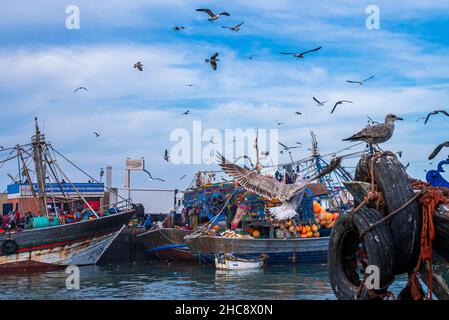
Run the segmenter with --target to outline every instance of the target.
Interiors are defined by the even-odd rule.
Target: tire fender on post
[[[383,293],[394,278],[395,253],[394,244],[388,224],[383,224],[371,229],[360,239],[361,234],[371,225],[383,218],[377,210],[364,207],[353,215],[351,222],[351,213],[347,211],[341,214],[337,219],[332,229],[329,241],[328,256],[328,266],[329,280],[333,291],[338,300],[365,300],[372,299],[369,289],[363,285],[359,295],[359,289],[364,278],[357,266],[356,253],[361,251],[361,247],[365,253],[363,262],[367,266],[375,266],[379,272],[379,290],[374,290],[375,293]]]

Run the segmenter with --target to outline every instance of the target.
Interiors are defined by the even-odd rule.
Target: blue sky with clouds
[[[285,122],[279,132],[280,140],[291,144],[297,141],[309,143],[309,129],[316,132],[322,153],[336,151],[349,145],[341,140],[365,126],[367,114],[380,122],[389,111],[406,119],[398,124],[394,136],[383,148],[403,152],[403,163],[410,163],[410,174],[424,178],[424,170],[436,167],[436,160],[431,166],[426,158],[436,144],[449,139],[448,119],[437,115],[425,126],[415,120],[430,110],[448,108],[449,94],[449,40],[446,33],[449,28],[448,1],[306,1],[255,1],[109,0],[53,1],[49,0],[31,1],[16,0],[0,2],[0,107],[1,111],[0,144],[6,146],[29,141],[34,115],[38,116],[53,144],[90,172],[95,173],[108,164],[113,165],[115,185],[123,185],[124,158],[145,156],[149,171],[166,179],[167,183],[149,182],[141,175],[135,176],[135,183],[142,187],[185,188],[197,169],[207,169],[211,166],[175,165],[163,162],[163,151],[173,145],[169,140],[170,133],[177,128],[191,129],[193,120],[201,120],[204,128],[278,128],[273,119]],[[81,30],[66,30],[66,7],[72,4],[80,6]],[[365,26],[367,5],[377,5],[380,9],[380,30],[368,30]],[[203,13],[195,12],[199,7],[209,7],[215,11],[228,11],[231,15],[211,24]],[[279,51],[303,51],[317,46],[324,47],[299,62]],[[217,72],[212,71],[203,60],[218,50],[221,58]],[[373,74],[377,76],[364,86],[347,84],[346,79],[363,79]],[[341,105],[334,114],[330,114],[332,102],[341,99],[353,100],[354,104]],[[238,34],[220,27],[245,22]],[[312,96],[330,101],[325,107],[315,107]],[[298,159],[308,155],[307,148],[294,150],[293,156]],[[138,72],[131,67],[137,61],[143,61],[144,72]],[[90,91],[80,94],[72,94],[77,86],[86,86]],[[170,29],[176,25],[186,26],[186,30],[174,32]],[[8,182],[5,173],[0,173],[1,185]],[[259,56],[250,61],[243,58],[251,53]],[[185,109],[191,109],[191,116],[180,116]],[[101,131],[102,137],[95,139],[93,131]],[[443,152],[437,160],[445,159],[447,152]],[[294,111],[301,111],[303,116],[295,117]],[[79,181],[82,176],[69,170]],[[189,178],[177,181],[186,172]],[[195,83],[194,87],[185,87],[185,83]]]

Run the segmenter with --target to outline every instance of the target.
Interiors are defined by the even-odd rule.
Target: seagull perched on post
[[[360,81],[347,80],[346,82],[351,83],[357,83],[361,85],[364,85],[365,82],[370,80],[376,76],[374,75],[372,75],[372,76],[364,80]]]
[[[200,12],[204,12],[208,14],[211,17],[208,20],[212,22],[218,19],[222,16],[229,16],[231,15],[227,12],[222,12],[218,14],[213,13],[210,9],[196,9],[196,11]]]
[[[207,63],[210,63],[213,70],[217,70],[217,61],[221,61],[221,60],[217,58],[219,54],[217,53],[219,52],[217,52],[208,59],[205,59],[206,64]]]
[[[134,68],[140,70],[138,71],[143,71],[143,64],[140,62],[138,62],[134,64]]]
[[[337,101],[334,106],[332,110],[331,109],[331,114],[333,113],[338,105],[345,103],[353,103],[352,101],[344,100],[339,100],[341,101]]]
[[[80,90],[83,90],[88,91],[87,88],[83,87],[79,87],[75,89],[74,92],[75,93]]]
[[[304,55],[308,53],[320,50],[322,48],[321,46],[314,49],[303,52],[298,53],[290,52],[279,52],[282,54],[287,55],[291,55],[296,58],[298,59],[300,58],[304,58]]]
[[[327,101],[328,100],[324,101],[319,101],[317,98],[313,97],[313,99],[317,104],[317,106],[323,106]]]
[[[435,115],[441,113],[449,117],[449,113],[447,111],[443,110],[436,110],[431,112],[427,115],[427,116],[425,120],[424,124],[427,124],[428,120],[429,120],[430,116]]]
[[[449,147],[449,140],[438,145],[429,156],[428,159],[431,160],[437,156],[440,151],[441,151],[443,147]]]
[[[241,29],[239,28],[245,23],[243,22],[240,23],[236,25],[231,27],[223,26],[222,27],[222,28],[231,29],[229,30],[237,32]]]
[[[243,168],[229,161],[222,155],[218,153],[218,162],[223,171],[234,179],[240,185],[248,191],[252,192],[270,199],[277,199],[282,202],[281,206],[269,209],[275,219],[280,220],[291,218],[297,215],[297,208],[299,207],[304,194],[306,185],[312,181],[317,179],[331,172],[341,164],[341,158],[336,158],[332,159],[329,165],[318,175],[308,180],[298,179],[292,184],[288,184],[279,181],[273,177],[262,175],[248,169]]]
[[[369,126],[363,129],[359,132],[350,137],[342,140],[345,141],[363,141],[371,145],[377,145],[384,142],[388,140],[392,137],[394,130],[394,122],[397,120],[403,120],[403,119],[393,114],[387,114],[385,118],[385,122],[382,124],[377,124]]]

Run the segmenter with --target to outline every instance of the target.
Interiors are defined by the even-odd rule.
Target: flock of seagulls
[[[390,139],[394,130],[394,122],[403,119],[393,114],[388,114],[385,118],[384,123],[379,123],[373,120],[368,116],[368,125],[363,129],[357,133],[343,140],[344,141],[362,141],[372,145],[377,145]],[[203,12],[209,16],[208,21],[213,22],[224,16],[231,16],[228,12],[224,11],[217,14],[210,9],[206,8],[196,9],[197,12]],[[289,55],[297,59],[304,59],[307,54],[321,50],[322,45],[313,49],[301,52],[280,52],[280,54]],[[216,71],[218,66],[217,62],[221,61],[218,57],[220,53],[217,52],[205,60],[205,63],[210,64],[212,70]],[[420,118],[415,121],[424,120],[424,124],[427,124],[431,116],[442,114],[449,117],[449,113],[444,110],[435,110]],[[449,140],[437,146],[429,156],[429,160],[433,159],[445,147],[449,147]],[[355,80],[346,80],[347,83],[363,85],[368,81],[372,80],[376,76],[373,75],[361,81]],[[222,26],[223,29],[228,29],[237,33],[245,22],[243,21],[233,26]],[[338,100],[334,105],[330,113],[333,114],[337,107],[345,103],[354,103],[353,101],[347,100]],[[288,146],[280,142],[277,143],[283,147],[282,153],[291,149],[300,148],[301,143],[297,142],[298,146]],[[324,106],[329,100],[320,100],[314,96],[313,99],[317,106]],[[144,64],[139,61],[134,64],[134,68],[142,73]],[[80,86],[74,90],[74,94],[80,91],[89,91],[86,87]],[[185,26],[174,26],[171,30],[176,31],[186,30]],[[170,158],[167,149],[165,149],[164,156],[164,161],[169,162]],[[258,56],[257,54],[246,56],[243,58],[250,60]],[[150,173],[146,171],[149,175],[151,180],[157,180],[165,182],[165,180],[158,178],[153,178]],[[275,123],[279,126],[286,123],[275,120]],[[191,110],[186,110],[182,115],[189,115]],[[95,137],[99,137],[102,135],[98,132],[94,132]],[[188,83],[184,86],[191,87],[196,84]],[[402,158],[402,151],[398,151],[397,154]],[[294,115],[303,115],[297,110]],[[187,175],[184,175],[178,179],[183,180]],[[4,149],[1,145],[0,149]],[[265,154],[268,156],[269,152]],[[214,143],[212,140],[210,143]]]

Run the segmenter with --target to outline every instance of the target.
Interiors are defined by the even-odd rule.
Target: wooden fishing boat
[[[0,271],[27,271],[39,269],[57,268],[62,266],[73,265],[77,266],[95,264],[134,214],[143,214],[143,208],[132,204],[127,200],[94,210],[78,188],[62,170],[56,158],[56,154],[84,173],[81,169],[53,148],[53,146],[45,141],[45,136],[40,131],[36,118],[36,133],[32,136],[31,144],[23,145],[17,145],[10,149],[11,153],[4,162],[17,158],[19,165],[18,181],[14,179],[14,184],[7,187],[8,191],[12,189],[18,192],[13,194],[11,201],[19,199],[15,204],[14,219],[5,228],[0,235]],[[82,187],[89,189],[101,187],[98,191],[99,195],[104,192],[103,184],[86,184]],[[34,171],[37,182],[33,183],[29,162],[34,162]],[[69,188],[77,196],[70,198],[67,193]],[[76,208],[75,202],[84,205],[85,210]],[[10,156],[15,150],[16,156]]]
[[[184,240],[184,237],[189,235],[194,231],[176,228],[160,228],[150,230],[137,236],[137,238],[142,244],[146,252],[149,256],[158,260],[169,261],[191,261],[195,260]]]
[[[95,264],[100,258],[131,217],[135,214],[135,210],[131,209],[111,215],[91,220],[87,220],[66,224],[44,228],[24,230],[19,232],[6,232],[0,236],[0,246],[2,250],[0,257],[0,270],[25,271],[39,269],[47,269],[70,265],[78,265],[76,266]]]
[[[222,254],[224,255],[219,255],[215,257],[215,265],[217,270],[230,270],[228,271],[237,270],[248,270],[259,269],[263,267],[265,263],[267,256],[265,255],[258,257],[254,259],[245,259],[236,257],[231,254]]]
[[[202,261],[208,263],[213,263],[217,254],[223,254],[227,252],[232,252],[237,253],[240,258],[253,258],[263,254],[267,255],[267,263],[273,264],[294,263],[325,263],[327,259],[327,253],[329,237],[309,238],[271,239],[255,238],[251,239],[245,238],[227,238],[223,237],[202,235],[201,236],[191,235],[184,238],[193,256]]]

